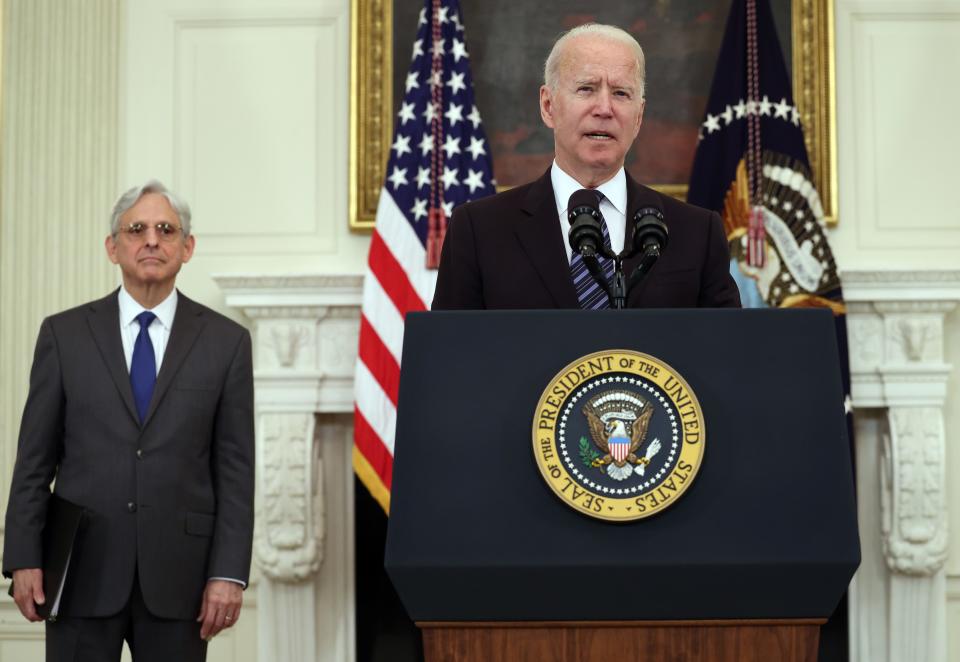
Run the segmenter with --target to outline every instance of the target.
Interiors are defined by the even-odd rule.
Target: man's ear
[[[195,247],[195,236],[191,233],[184,241],[184,252],[182,260],[183,263],[187,263],[191,258],[193,254]]]
[[[640,127],[642,126],[642,122],[646,103],[645,99],[641,100],[640,110],[638,114],[637,123],[634,132],[634,138],[636,138],[639,132]]]
[[[110,261],[114,264],[118,263],[116,242],[115,238],[111,235],[107,235],[104,243],[106,252]]]
[[[555,128],[552,111],[553,111],[552,104],[553,101],[551,89],[546,85],[542,85],[540,88],[540,96],[539,101],[540,105],[541,117],[545,125],[551,129]]]

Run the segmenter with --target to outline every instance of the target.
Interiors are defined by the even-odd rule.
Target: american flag
[[[447,222],[455,205],[495,193],[490,150],[475,102],[463,22],[457,0],[427,0],[420,13],[410,67],[405,82],[405,94],[398,113],[384,186],[381,190],[365,278],[355,388],[354,442],[353,463],[357,474],[384,509],[389,512],[396,411],[405,313],[428,309],[433,299],[440,250]]]

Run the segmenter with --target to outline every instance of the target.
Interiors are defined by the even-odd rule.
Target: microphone
[[[601,216],[596,192],[588,189],[582,189],[575,192],[570,196],[568,204],[568,217],[570,224],[568,238],[572,250],[586,258],[596,256],[603,253],[603,239],[601,223]]]
[[[649,271],[660,257],[662,252],[667,247],[669,234],[663,219],[663,214],[659,208],[650,206],[642,208],[634,214],[633,254],[639,253],[641,258],[633,273],[630,277],[627,286],[628,290],[632,289],[641,282]]]
[[[642,254],[659,257],[668,244],[669,235],[667,227],[664,222],[664,218],[660,209],[651,206],[642,208],[636,212],[633,219],[634,223],[633,245],[635,251]]]

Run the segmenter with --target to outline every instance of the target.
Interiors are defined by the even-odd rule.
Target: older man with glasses
[[[250,566],[253,523],[254,440],[251,341],[247,329],[178,293],[174,280],[195,249],[189,207],[158,181],[126,191],[115,205],[105,246],[109,259],[120,267],[123,286],[104,298],[49,317],[41,324],[21,427],[6,519],[3,573],[13,577],[14,599],[27,620],[42,621],[37,607],[54,598],[43,590],[44,537],[54,480],[56,498],[82,507],[83,519],[74,541],[55,617],[47,621],[47,660],[119,661],[125,639],[136,662],[204,661],[208,640],[238,620]]]

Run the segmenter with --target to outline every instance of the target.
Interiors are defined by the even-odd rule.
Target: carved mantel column
[[[257,450],[256,515],[254,558],[258,574],[258,660],[353,660],[352,495],[349,462],[349,424],[317,414],[350,414],[353,410],[353,377],[357,352],[362,280],[359,275],[219,275],[213,277],[225,293],[227,305],[242,311],[252,323],[255,385]],[[335,456],[332,466],[325,466],[328,452]]]
[[[864,563],[851,590],[851,648],[855,662],[875,661],[879,653],[889,662],[938,662],[946,660],[946,586],[943,568],[947,557],[946,444],[943,410],[948,400],[948,379],[952,368],[945,360],[944,329],[947,316],[960,300],[960,272],[860,272],[844,273],[843,282],[848,303],[848,324],[854,412],[880,408],[886,420],[874,439],[858,439],[858,449],[876,443],[880,481],[861,480],[858,487]],[[879,517],[879,540],[870,538],[870,520]],[[886,610],[879,599],[866,597],[886,595]],[[871,565],[871,560],[882,555],[883,564]],[[871,646],[881,636],[885,646]],[[879,486],[879,500],[873,489]]]

